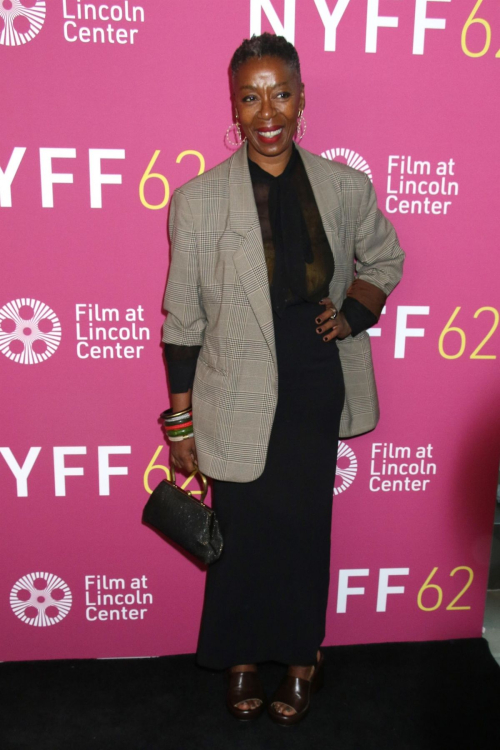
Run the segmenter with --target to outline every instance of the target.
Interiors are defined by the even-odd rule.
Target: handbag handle
[[[198,473],[201,479],[202,489],[200,498],[195,497],[192,491],[181,489],[176,483],[176,475],[174,467],[170,464],[169,468],[170,472],[171,479],[169,483],[181,490],[200,502],[202,506],[205,505],[204,501],[206,497],[208,489],[208,482],[207,478],[198,468],[189,475],[188,480],[195,477]]]

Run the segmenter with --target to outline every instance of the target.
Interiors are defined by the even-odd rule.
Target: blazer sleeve
[[[347,291],[347,298],[353,298],[370,310],[379,319],[387,297],[401,279],[405,254],[400,246],[394,227],[377,206],[375,191],[369,178],[365,175],[365,185],[358,216],[355,242],[356,278]]]
[[[164,300],[164,307],[168,314],[163,326],[163,334],[162,339],[164,343],[186,346],[202,346],[207,320],[200,293],[200,280],[195,229],[191,209],[188,201],[181,191],[175,191],[171,204],[169,222],[169,233],[172,249],[172,257]]]

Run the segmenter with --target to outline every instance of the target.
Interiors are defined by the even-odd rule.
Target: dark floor
[[[86,750],[93,747],[108,750],[223,750],[286,750],[331,748],[337,750],[500,750],[500,670],[483,638],[450,641],[372,645],[326,648],[326,685],[315,697],[310,715],[297,727],[283,727],[273,724],[266,714],[253,723],[239,723],[224,708],[222,675],[196,668],[193,655],[135,660],[94,660],[6,663],[0,665],[2,719],[0,726],[2,750]],[[270,663],[260,669],[268,695],[276,687],[284,668]]]

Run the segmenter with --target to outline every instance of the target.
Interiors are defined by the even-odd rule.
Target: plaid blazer
[[[200,470],[215,479],[240,482],[254,481],[263,471],[277,402],[278,380],[272,309],[260,226],[249,172],[245,145],[227,160],[176,190],[172,198],[169,225],[173,253],[163,305],[168,312],[163,331],[163,342],[181,345],[201,345],[192,394],[194,433]],[[348,292],[380,315],[384,300],[400,280],[404,256],[393,227],[377,207],[375,192],[367,175],[337,162],[330,161],[299,148],[334,257],[335,271],[328,293],[339,310]],[[337,342],[345,380],[346,398],[341,421],[340,437],[350,437],[373,429],[378,421],[379,409],[368,333],[364,332]]]

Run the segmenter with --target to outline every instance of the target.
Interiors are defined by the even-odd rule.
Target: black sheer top
[[[330,283],[334,273],[334,258],[325,233],[315,198],[300,155],[294,146],[291,157],[283,173],[276,177],[263,170],[252,160],[248,159],[250,175],[260,224],[270,287],[271,302],[274,312],[280,316],[284,315],[287,306],[305,301],[317,302],[328,296]],[[183,393],[192,388],[200,346],[184,346],[165,343],[165,349],[171,393]],[[342,309],[354,335],[377,323],[377,317],[360,302],[348,297],[344,302]]]
[[[263,170],[253,160],[248,160],[255,201],[259,218],[270,287],[271,302],[275,312],[282,317],[287,305],[303,301],[317,302],[328,295],[329,285],[334,273],[334,259],[323,226],[315,198],[302,161],[295,147],[283,173],[276,177]]]

